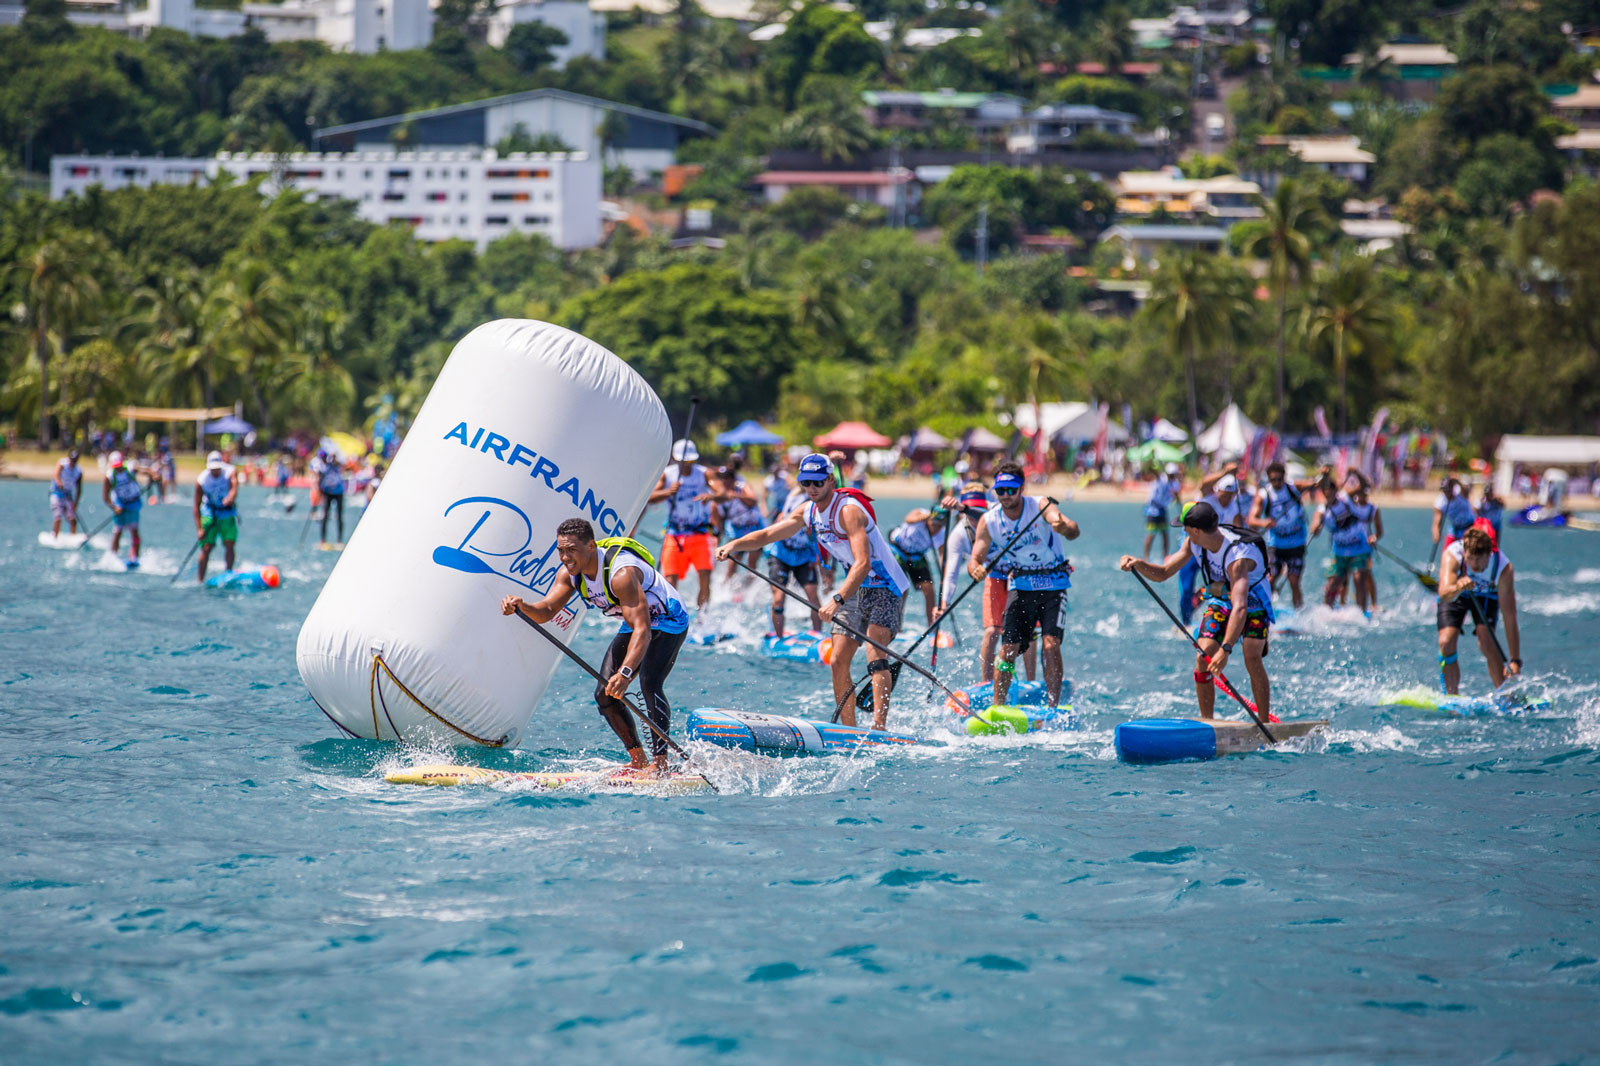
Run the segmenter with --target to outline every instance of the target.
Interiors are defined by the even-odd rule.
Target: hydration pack
[[[653,569],[657,563],[652,553],[640,542],[630,537],[620,536],[599,539],[595,544],[603,551],[600,577],[604,594],[608,603],[614,605],[618,602],[611,588],[611,576],[614,562],[618,553],[624,550],[640,558]],[[586,579],[580,574],[580,592],[586,596],[587,591]]]

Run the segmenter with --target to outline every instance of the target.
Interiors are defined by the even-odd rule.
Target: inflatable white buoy
[[[296,661],[303,681],[322,710],[347,732],[359,737],[508,746],[517,744],[562,655],[517,619],[502,616],[498,602],[509,593],[533,601],[548,591],[560,566],[554,547],[556,525],[574,516],[589,520],[600,536],[626,533],[667,461],[671,425],[661,402],[642,378],[614,354],[576,333],[541,321],[499,320],[476,328],[452,351],[385,478],[301,628]],[[571,607],[546,627],[569,641],[576,616]]]

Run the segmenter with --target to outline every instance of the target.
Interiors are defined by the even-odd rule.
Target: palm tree
[[[27,334],[40,374],[39,433],[40,446],[48,446],[53,440],[50,416],[49,367],[52,349],[59,355],[64,355],[73,329],[100,298],[100,287],[90,268],[109,254],[100,238],[84,233],[70,232],[45,240],[11,266],[13,272],[20,274]]]
[[[1165,333],[1175,355],[1184,360],[1187,380],[1189,428],[1192,437],[1200,423],[1196,378],[1196,363],[1199,353],[1224,341],[1236,314],[1233,304],[1238,298],[1212,256],[1201,251],[1188,251],[1164,258],[1154,276],[1145,312]]]
[[[1276,302],[1276,334],[1277,344],[1275,425],[1281,435],[1286,413],[1285,387],[1286,309],[1288,289],[1292,281],[1304,282],[1311,265],[1313,235],[1328,222],[1318,202],[1295,179],[1284,179],[1269,199],[1262,198],[1264,217],[1257,222],[1248,223],[1249,231],[1240,248],[1243,254],[1268,261],[1270,282]]]
[[[1353,259],[1337,269],[1326,273],[1319,279],[1301,316],[1308,340],[1317,343],[1331,343],[1339,392],[1338,430],[1342,435],[1348,429],[1348,411],[1346,381],[1349,349],[1352,344],[1362,352],[1371,352],[1383,344],[1393,316],[1374,270],[1366,259]]]
[[[1090,51],[1103,61],[1109,74],[1118,74],[1134,54],[1135,42],[1129,23],[1129,12],[1121,6],[1113,6],[1106,9],[1101,18],[1094,26]]]
[[[256,414],[264,427],[272,426],[272,410],[262,385],[277,377],[277,362],[293,342],[295,334],[295,304],[286,282],[262,259],[245,259],[234,264],[207,292],[202,312],[205,337],[230,359],[252,397]]]

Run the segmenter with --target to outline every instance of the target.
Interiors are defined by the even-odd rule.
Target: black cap
[[[1218,515],[1211,505],[1202,501],[1186,505],[1182,510],[1175,524],[1184,527],[1193,528],[1206,532],[1214,532],[1218,526]]]

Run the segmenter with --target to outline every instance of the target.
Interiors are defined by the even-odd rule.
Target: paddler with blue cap
[[[754,550],[809,530],[822,550],[848,568],[845,577],[819,611],[820,619],[833,624],[830,664],[835,699],[844,725],[856,725],[851,679],[852,660],[861,643],[854,634],[862,634],[881,645],[888,645],[901,628],[905,594],[911,583],[878,526],[868,497],[857,489],[836,487],[834,466],[823,453],[805,455],[797,468],[797,481],[806,501],[766,527],[731,541],[717,549],[717,557],[724,560],[737,553]],[[884,651],[868,644],[867,655],[874,700],[873,729],[886,729],[891,685],[890,663]]]
[[[1032,642],[1035,627],[1042,632],[1041,659],[1047,698],[1050,705],[1058,705],[1064,672],[1060,646],[1063,631],[1059,620],[1062,600],[1071,583],[1065,543],[1079,537],[1079,527],[1045,496],[1024,496],[1024,472],[1019,464],[1006,462],[997,467],[993,489],[997,500],[976,523],[968,572],[974,580],[984,580],[992,569],[1005,575],[1007,598],[1002,618],[1000,659],[994,665],[993,704],[1003,707],[1007,703],[1016,655]],[[1004,558],[989,559],[995,545],[1008,546]]]
[[[1184,505],[1176,524],[1188,534],[1175,552],[1157,565],[1129,555],[1121,556],[1120,569],[1137,573],[1157,583],[1175,576],[1191,559],[1198,567],[1205,594],[1203,617],[1197,639],[1202,652],[1196,654],[1194,674],[1200,717],[1213,718],[1215,697],[1214,677],[1221,674],[1240,639],[1259,718],[1270,722],[1270,682],[1264,666],[1272,617],[1270,572],[1261,536],[1246,529],[1222,524],[1213,505],[1203,501]]]

